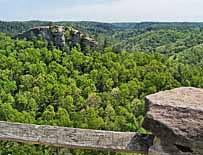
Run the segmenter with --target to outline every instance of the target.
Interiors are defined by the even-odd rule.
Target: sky
[[[35,20],[58,21],[88,21],[111,22],[138,22],[149,21],[172,22],[203,22],[203,0],[0,0],[0,20],[9,21],[20,21]]]

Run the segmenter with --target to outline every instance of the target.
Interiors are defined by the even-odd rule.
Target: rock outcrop
[[[80,44],[83,48],[84,46],[88,47],[95,49],[97,47],[98,43],[93,39],[89,37],[85,36],[85,34],[80,32],[81,31],[71,28],[67,28],[67,29],[70,33],[69,39],[68,37],[67,40],[68,41],[70,46],[72,47],[78,45],[76,44]]]
[[[35,27],[25,32],[19,34],[14,37],[16,40],[16,38],[30,40],[34,37],[32,36],[39,36],[43,39],[49,42],[49,43],[53,43],[56,47],[62,50],[64,50],[65,46],[70,46],[70,49],[78,44],[83,47],[80,48],[90,47],[91,49],[94,48],[94,50],[97,46],[97,42],[93,39],[85,36],[84,34],[77,30],[72,28],[61,26],[41,26],[39,27]],[[68,36],[65,34],[69,34]]]
[[[189,87],[189,88],[183,87],[185,88],[180,88],[172,90],[160,92],[146,97],[146,106],[147,112],[145,120],[143,126],[147,129],[151,131],[153,135],[157,137],[154,143],[153,147],[150,148],[151,155],[203,155],[203,89]]]

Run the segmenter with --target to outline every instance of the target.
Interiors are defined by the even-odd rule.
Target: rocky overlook
[[[35,27],[30,29],[27,31],[20,33],[13,38],[17,39],[16,38],[22,39],[31,40],[33,36],[38,36],[42,37],[42,39],[54,44],[55,46],[61,50],[64,50],[65,46],[67,45],[71,47],[71,48],[77,45],[78,43],[81,47],[81,49],[89,48],[93,49],[97,47],[97,42],[93,39],[89,37],[88,37],[83,33],[78,30],[75,29],[70,27],[58,26],[38,26],[40,27]]]
[[[165,91],[150,95],[146,97],[147,108],[147,112],[146,117],[144,123],[144,127],[152,132],[156,136],[158,137],[154,145],[151,149],[152,155],[203,155],[203,89],[188,87],[182,87],[184,88],[179,88],[171,90]],[[157,152],[166,152],[161,154]]]
[[[28,143],[39,144],[60,147],[101,150],[128,152],[144,153],[148,155],[203,155],[203,89],[188,87],[183,87],[165,91],[146,96],[146,115],[143,126],[153,133],[150,135],[142,134],[134,132],[123,132],[107,131],[84,129],[65,127],[29,124],[13,123],[0,121],[0,140],[5,140]]]

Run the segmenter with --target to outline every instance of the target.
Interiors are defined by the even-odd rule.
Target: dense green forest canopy
[[[0,32],[6,33],[8,35],[13,36],[29,29],[37,26],[52,25],[57,25],[70,26],[75,28],[87,34],[99,42],[99,47],[102,49],[111,46],[116,52],[120,52],[124,50],[130,52],[139,51],[152,53],[153,52],[157,52],[176,59],[181,55],[180,58],[182,58],[182,52],[185,53],[184,55],[189,52],[188,49],[191,50],[201,46],[203,42],[203,23],[162,23],[154,22],[132,23],[109,23],[87,22],[52,22],[38,21],[16,22],[8,22],[0,21]]]
[[[12,39],[12,35],[35,26],[51,24],[52,23],[34,21],[30,22],[0,22],[0,31],[5,32],[0,34],[0,121],[6,121],[28,123],[55,125],[69,127],[121,131],[133,131],[143,133],[148,133],[141,127],[144,117],[144,97],[149,94],[168,89],[184,86],[203,87],[203,33],[201,29],[203,23],[189,23],[185,24],[177,23],[139,23],[120,23],[110,24],[90,22],[76,22],[68,23],[73,26],[79,28],[86,33],[88,33],[103,43],[100,50],[81,51],[80,46],[76,46],[69,51],[61,51],[54,47],[50,48],[47,42],[40,39],[35,39],[31,41],[19,40]],[[123,155],[126,153],[117,153],[61,149],[44,146],[19,144],[20,143],[0,142],[0,155],[25,155],[29,154],[38,155],[66,155],[89,155],[99,154],[97,155],[112,154]],[[56,24],[66,25],[67,22],[61,22]]]
[[[12,22],[0,21],[0,30],[1,32],[10,33],[18,33],[24,31],[25,31],[36,26],[42,26],[50,24],[59,25],[69,26],[71,25],[77,27],[81,29],[88,30],[91,32],[105,32],[109,33],[111,31],[121,30],[119,31],[125,30],[135,29],[142,30],[158,30],[162,29],[181,30],[191,30],[201,28],[199,29],[203,28],[203,22],[196,23],[188,22],[169,22],[171,23],[163,22],[143,22],[139,23],[133,22],[127,23],[103,23],[97,22],[81,21],[63,21],[59,22],[41,21],[32,21],[20,22],[16,21]]]

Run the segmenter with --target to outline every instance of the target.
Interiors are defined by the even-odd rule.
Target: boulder
[[[182,87],[184,88],[179,88],[171,90],[164,91],[154,94],[150,95],[146,97],[146,116],[143,125],[144,128],[152,132],[153,135],[155,135],[157,140],[154,141],[154,145],[151,147],[149,151],[151,155],[203,155],[203,89],[188,87]]]

